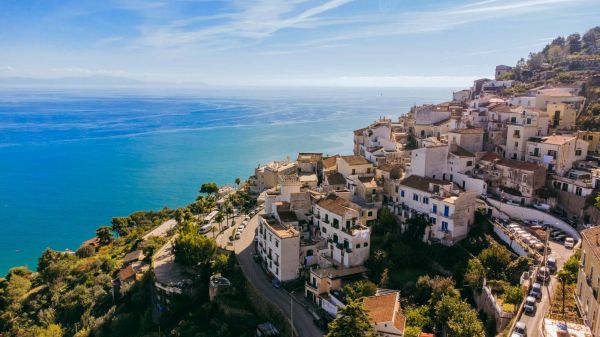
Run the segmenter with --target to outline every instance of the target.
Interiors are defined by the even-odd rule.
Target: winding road
[[[255,231],[258,224],[258,215],[251,218],[246,228],[243,232],[240,239],[235,241],[235,251],[242,270],[246,278],[257,291],[266,299],[277,306],[282,312],[289,322],[293,311],[293,321],[296,335],[300,337],[318,337],[323,336],[323,332],[319,330],[313,322],[313,317],[305,308],[294,301],[292,302],[290,293],[281,288],[277,289],[273,287],[259,264],[254,261],[253,256],[255,252],[253,240]]]

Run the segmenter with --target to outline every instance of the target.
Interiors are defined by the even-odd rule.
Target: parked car
[[[536,298],[537,299],[541,299],[542,297],[542,288],[541,284],[536,282],[533,285],[529,295]]]
[[[237,241],[238,238],[239,240],[241,236],[241,232],[236,232],[234,237]]]
[[[518,203],[512,200],[508,200],[507,199],[506,204],[513,205],[519,205]]]
[[[487,200],[488,196],[486,193],[482,193],[480,196],[483,200]]]
[[[560,234],[554,237],[555,241],[561,242],[565,241],[566,237],[567,238],[566,234]]]
[[[537,280],[544,283],[549,280],[551,274],[550,271],[547,267],[541,267],[538,271],[537,276]]]
[[[555,257],[550,257],[547,259],[546,266],[552,273],[556,272],[557,268],[557,262]]]
[[[527,335],[527,328],[525,323],[521,321],[517,322],[513,331],[513,333],[517,333],[518,335],[522,337],[526,337]]]
[[[280,288],[281,286],[281,281],[276,278],[274,278],[271,283],[275,288]]]
[[[533,296],[528,296],[526,299],[524,306],[524,310],[526,314],[528,314],[532,315],[535,313],[536,309],[536,298],[532,297]]]
[[[546,211],[550,210],[550,205],[543,203],[535,203],[537,204],[533,204],[533,207],[539,210]]]
[[[575,242],[573,238],[569,237],[566,237],[564,243],[565,248],[572,249],[574,248]]]

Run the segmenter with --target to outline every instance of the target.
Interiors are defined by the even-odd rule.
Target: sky
[[[496,64],[512,64],[532,51],[539,50],[556,36],[585,31],[600,24],[600,4],[596,0],[310,0],[14,0],[0,0],[0,78],[120,77],[145,82],[178,83],[197,83],[222,86],[466,86],[475,78],[491,76]]]

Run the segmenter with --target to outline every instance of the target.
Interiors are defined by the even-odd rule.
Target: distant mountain
[[[122,77],[98,75],[92,76],[67,77],[55,78],[44,78],[22,77],[4,77],[0,76],[0,87],[89,87],[189,87],[206,86],[206,83],[198,82],[190,82],[174,83],[150,81],[143,81]]]

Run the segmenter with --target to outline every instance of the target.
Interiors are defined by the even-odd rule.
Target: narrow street
[[[253,256],[255,252],[253,240],[255,231],[258,224],[258,214],[250,219],[248,225],[242,234],[240,239],[235,241],[235,251],[242,270],[247,279],[262,296],[280,308],[289,322],[291,315],[291,308],[293,311],[294,326],[299,337],[314,337],[323,336],[323,333],[316,326],[313,322],[313,318],[306,309],[291,299],[290,293],[281,288],[279,289],[274,288],[259,264],[254,261]]]
[[[559,283],[555,274],[552,275],[550,282],[544,288],[542,299],[537,304],[537,308],[535,314],[532,316],[523,313],[519,321],[523,321],[527,326],[528,337],[542,337],[541,328],[542,322],[547,313],[550,308],[550,302],[552,299],[552,295]],[[548,256],[556,257],[557,261],[557,270],[561,270],[565,262],[574,252],[574,250],[565,248],[563,244],[556,242],[550,241],[549,245],[552,251]]]

